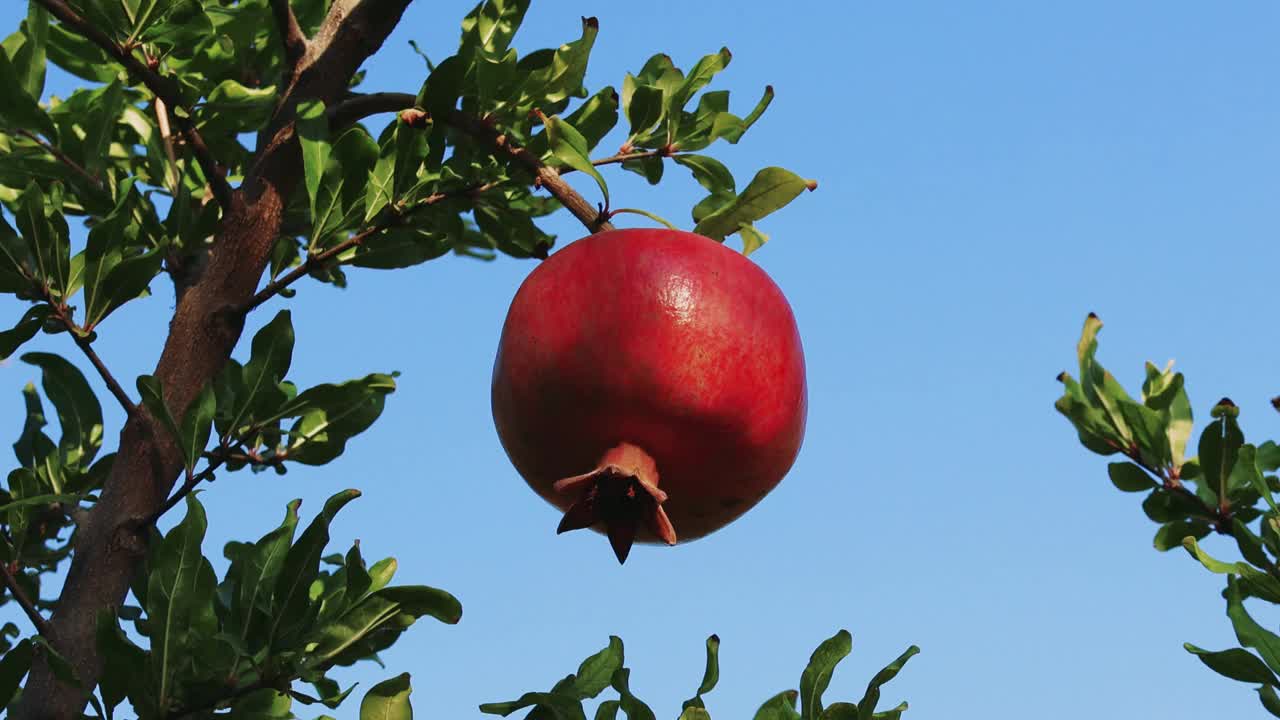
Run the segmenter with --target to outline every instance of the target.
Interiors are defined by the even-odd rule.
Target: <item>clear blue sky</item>
[[[359,537],[367,557],[398,556],[401,582],[433,584],[456,593],[466,609],[457,627],[420,623],[384,660],[338,675],[367,686],[400,670],[411,670],[420,717],[475,717],[477,704],[548,687],[616,633],[625,639],[633,687],[663,717],[674,717],[700,679],[705,635],[722,636],[722,682],[707,701],[717,718],[747,718],[766,697],[795,684],[813,646],[842,626],[854,634],[854,653],[835,675],[830,697],[856,699],[873,671],[913,642],[924,651],[885,692],[886,704],[907,697],[912,718],[1264,717],[1248,687],[1216,676],[1180,648],[1183,640],[1216,649],[1234,642],[1219,593],[1222,583],[1181,552],[1156,554],[1138,496],[1119,494],[1052,405],[1087,311],[1104,319],[1101,359],[1133,388],[1144,360],[1178,360],[1199,420],[1222,394],[1237,400],[1250,440],[1276,437],[1280,422],[1265,400],[1277,392],[1274,327],[1280,163],[1280,7],[1271,2],[752,2],[653,2],[536,3],[516,45],[523,52],[577,37],[579,14],[597,13],[602,27],[588,82],[617,84],[656,50],[668,51],[683,67],[725,45],[735,58],[719,82],[745,112],[766,82],[778,89],[775,104],[739,146],[716,149],[744,182],[759,166],[780,164],[822,184],[761,226],[774,240],[755,255],[792,301],[807,353],[811,405],[806,443],[788,479],[750,514],[712,537],[674,549],[639,547],[620,568],[599,535],[554,535],[557,516],[516,477],[497,440],[489,414],[489,369],[507,303],[532,264],[504,258],[490,264],[450,257],[404,272],[354,271],[347,291],[305,284],[294,301],[275,300],[253,317],[259,325],[288,303],[299,335],[292,378],[301,385],[396,368],[404,373],[381,421],[332,466],[274,475],[225,475],[202,495],[213,524],[204,550],[220,567],[223,541],[258,536],[277,523],[288,498],[302,497],[307,518],[333,490],[355,486],[366,493],[334,525],[336,549]],[[414,38],[437,59],[452,51],[467,2],[417,3],[369,69],[368,89],[416,91],[423,68],[406,43]],[[173,299],[166,292],[128,307],[101,327],[100,353],[129,378],[152,369]],[[614,202],[684,221],[701,192],[682,169],[656,190],[613,169]],[[0,416],[0,437],[17,437],[21,386],[37,373],[17,362],[0,369],[8,410]],[[553,224],[564,242],[583,234],[566,214]],[[33,344],[79,359],[62,335]],[[0,26],[15,26],[19,4],[4,4]],[[2,314],[15,321],[21,309],[10,299]]]

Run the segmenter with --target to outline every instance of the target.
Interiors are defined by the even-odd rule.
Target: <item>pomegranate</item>
[[[624,562],[634,541],[674,544],[705,536],[738,518],[774,488],[790,468],[802,443],[807,407],[804,358],[794,318],[784,295],[761,268],[739,253],[706,237],[672,230],[630,229],[602,232],[571,243],[540,264],[520,286],[506,317],[493,372],[492,407],[499,438],[516,469],[537,494],[565,512],[557,532],[589,527],[606,534],[619,561]]]

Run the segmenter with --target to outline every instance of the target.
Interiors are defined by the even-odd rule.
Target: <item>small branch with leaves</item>
[[[28,138],[89,183],[97,190],[103,190],[104,186],[101,179],[90,173],[82,166],[55,146],[29,130],[20,128],[14,132],[19,135]]]
[[[362,245],[372,237],[401,223],[413,213],[422,209],[457,197],[474,196],[496,187],[497,183],[490,182],[454,191],[436,192],[417,201],[410,207],[394,212],[388,211],[383,220],[360,231],[321,252],[309,255],[306,260],[284,275],[268,283],[247,302],[235,310],[239,313],[247,314],[280,293],[303,277],[322,267],[327,263],[346,252]]]
[[[170,108],[183,107],[173,82],[163,77],[145,63],[133,55],[133,48],[122,46],[79,14],[63,0],[35,0],[43,7],[72,31],[96,44],[122,65]],[[225,210],[230,209],[233,191],[200,133],[188,115],[184,113],[174,113],[175,122],[187,141],[208,182],[219,205]]]
[[[137,406],[129,396],[93,348],[89,331],[79,326],[73,319],[70,308],[62,301],[55,297],[44,286],[42,299],[52,308],[51,317],[61,324],[69,334],[73,341],[93,366],[113,396],[129,416],[136,414]]]

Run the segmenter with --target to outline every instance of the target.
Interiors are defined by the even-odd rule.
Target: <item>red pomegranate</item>
[[[626,559],[633,541],[674,543],[703,537],[736,519],[762,499],[790,469],[803,439],[807,402],[803,352],[792,312],[783,294],[762,269],[738,252],[703,236],[671,230],[635,229],[603,232],[574,242],[545,260],[526,278],[511,304],[501,336],[492,380],[492,408],[499,437],[513,464],[534,491],[565,512],[558,532],[590,527],[606,533],[620,562]]]

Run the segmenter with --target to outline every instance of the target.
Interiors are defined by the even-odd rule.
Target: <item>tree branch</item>
[[[458,191],[434,193],[420,200],[411,207],[398,214],[392,214],[385,220],[361,231],[341,242],[319,253],[309,255],[305,261],[283,276],[268,283],[248,301],[236,310],[245,315],[255,309],[300,279],[330,260],[346,251],[361,245],[371,237],[396,225],[406,216],[419,209],[464,195],[474,195],[493,188],[498,183],[487,183]]]
[[[75,343],[93,366],[111,393],[130,417],[137,412],[137,406],[128,395],[94,350],[88,336],[89,331],[79,326],[71,317],[69,308],[62,301],[57,301],[46,291],[43,299],[53,308],[53,315],[66,329]]]
[[[396,112],[414,107],[417,96],[407,93],[389,92],[366,93],[351,93],[340,102],[329,108],[328,112],[331,131],[344,128],[371,115]]]
[[[615,229],[600,209],[594,207],[561,178],[558,170],[544,164],[541,159],[526,149],[515,144],[503,133],[481,120],[465,113],[454,111],[445,119],[449,124],[467,134],[487,148],[490,153],[500,158],[508,158],[516,161],[535,177],[535,186],[543,186],[592,233]]]
[[[170,107],[181,107],[180,96],[173,82],[164,78],[133,55],[131,51],[121,46],[102,30],[85,20],[63,0],[35,0],[71,30],[99,46],[137,78],[157,97]],[[185,137],[203,171],[217,201],[224,211],[230,209],[232,190],[209,149],[189,117],[175,114],[175,122]]]
[[[0,563],[0,578],[13,597],[31,621],[40,635],[49,638],[51,630],[48,622],[39,611],[17,582],[12,570],[8,563]]]
[[[285,50],[287,62],[291,68],[295,67],[306,53],[308,41],[300,26],[288,0],[271,0],[271,6],[277,28],[280,34]]]
[[[99,190],[103,189],[102,181],[93,175],[59,149],[29,130],[19,128],[14,132],[31,140],[51,154],[59,161],[86,180],[94,187]]]

